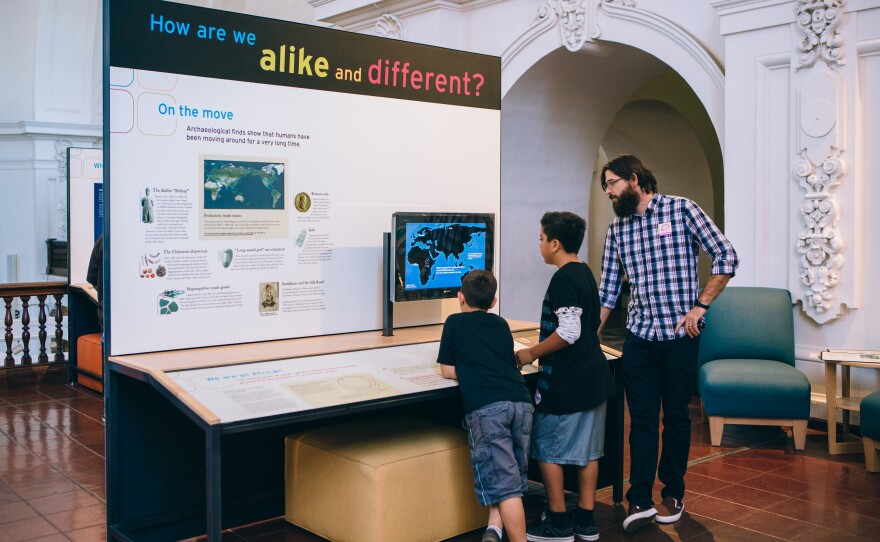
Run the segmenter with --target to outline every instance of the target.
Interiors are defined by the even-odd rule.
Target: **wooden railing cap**
[[[57,281],[51,282],[13,283],[0,284],[0,297],[6,298],[10,297],[29,296],[46,295],[63,294],[67,293],[68,286],[67,282]]]

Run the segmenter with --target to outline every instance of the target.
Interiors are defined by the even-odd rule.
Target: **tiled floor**
[[[649,540],[737,541],[792,540],[846,542],[860,540],[880,540],[880,475],[866,472],[862,455],[828,456],[826,434],[810,430],[805,452],[795,452],[792,443],[779,428],[728,427],[721,448],[709,446],[708,426],[701,422],[698,404],[692,406],[693,427],[691,461],[687,476],[686,514],[680,522],[667,526],[652,525],[630,536],[620,529],[624,509],[612,506],[610,489],[600,490],[597,514],[602,540],[644,541]],[[105,507],[104,494],[102,400],[91,391],[59,384],[0,390],[0,542],[31,540],[46,541],[104,541]],[[322,540],[287,523],[281,518],[224,532],[224,540],[309,542]],[[545,503],[539,485],[525,497],[529,518],[539,515]],[[472,533],[455,538],[455,542],[477,542],[481,534]]]
[[[58,384],[0,390],[0,542],[25,540],[54,541],[94,541],[104,539],[105,510],[104,499],[104,436],[102,418],[103,402],[100,396],[88,390]]]

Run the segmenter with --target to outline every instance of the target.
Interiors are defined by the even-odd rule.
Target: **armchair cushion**
[[[862,435],[872,439],[876,441],[880,441],[880,391],[875,391],[863,399],[860,404],[860,426]]]
[[[787,363],[763,359],[720,359],[706,362],[700,367],[698,382],[703,405],[708,416],[778,419],[808,419],[810,411],[810,383],[805,375]]]
[[[750,287],[727,287],[712,304],[712,308],[706,314],[707,327],[701,337],[698,362],[700,366],[712,360],[750,358],[783,362],[793,367],[795,363],[794,329],[791,296],[788,291],[774,288]]]

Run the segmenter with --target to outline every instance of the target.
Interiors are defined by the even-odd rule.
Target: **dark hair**
[[[490,271],[476,269],[469,272],[462,277],[461,291],[467,304],[473,308],[487,310],[491,307],[494,300],[497,289],[497,280]]]
[[[585,235],[586,227],[586,223],[584,219],[577,215],[571,212],[546,212],[541,219],[541,226],[547,241],[558,240],[567,253],[577,253],[580,249]]]
[[[621,178],[629,180],[635,174],[638,180],[638,184],[645,193],[657,193],[657,182],[652,171],[645,165],[636,156],[627,154],[622,154],[610,161],[603,167],[601,175],[602,190],[606,190],[605,172],[610,170]]]

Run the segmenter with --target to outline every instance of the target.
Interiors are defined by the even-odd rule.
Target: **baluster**
[[[30,365],[32,360],[29,349],[30,333],[29,329],[30,319],[28,308],[28,303],[31,296],[21,296],[22,304],[22,316],[21,320],[22,328],[22,340],[23,348],[22,365]]]
[[[63,343],[63,334],[62,323],[63,319],[62,302],[62,298],[64,294],[54,294],[53,296],[56,301],[56,312],[55,316],[56,328],[55,334],[56,344],[56,351],[54,361],[60,363],[64,362]]]
[[[38,334],[39,342],[39,346],[38,363],[48,363],[48,356],[46,352],[46,337],[47,339],[46,325],[47,317],[45,307],[46,294],[38,294],[37,296],[39,305],[38,324],[39,330]]]
[[[11,306],[14,297],[4,297],[6,310],[5,315],[5,340],[7,349],[4,366],[9,367],[14,366],[14,359],[12,353],[12,349],[13,335],[12,330],[13,318]]]

